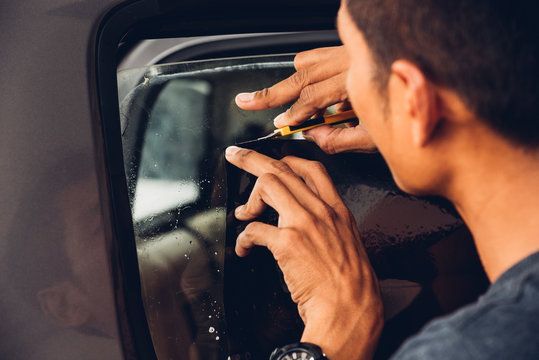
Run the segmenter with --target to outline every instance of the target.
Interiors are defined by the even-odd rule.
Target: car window
[[[225,167],[223,152],[225,146],[264,135],[272,130],[272,119],[281,109],[251,113],[242,112],[234,104],[235,93],[269,85],[293,73],[292,55],[283,55],[200,61],[161,65],[125,70],[118,73],[120,105],[126,173],[131,196],[132,212],[145,310],[158,358],[215,359],[226,357],[225,327],[223,307],[223,279],[225,248],[226,198]]]

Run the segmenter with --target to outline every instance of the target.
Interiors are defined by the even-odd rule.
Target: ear
[[[392,65],[391,70],[393,75],[398,77],[403,88],[404,102],[405,100],[404,108],[405,114],[410,122],[410,129],[413,143],[417,146],[422,147],[428,144],[434,135],[434,131],[441,119],[437,101],[437,97],[435,89],[432,83],[426,78],[424,74],[416,65],[409,61],[405,60],[397,60]]]
[[[90,319],[90,313],[85,295],[69,281],[65,281],[51,286],[38,292],[37,297],[41,307],[42,311],[56,323],[63,327],[78,327],[83,325]]]

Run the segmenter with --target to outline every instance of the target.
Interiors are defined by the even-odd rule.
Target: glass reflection
[[[122,359],[122,353],[118,342],[116,317],[109,266],[98,195],[93,160],[85,154],[76,153],[51,167],[40,177],[33,180],[34,188],[29,188],[26,201],[22,201],[10,235],[3,264],[8,265],[2,271],[2,307],[11,309],[2,320],[2,328],[9,330],[1,335],[11,348],[2,350],[0,358],[16,359],[95,359],[97,352],[101,358]]]

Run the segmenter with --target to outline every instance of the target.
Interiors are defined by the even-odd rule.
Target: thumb
[[[323,126],[309,130],[304,132],[304,137],[308,140],[315,142],[323,151],[329,154],[333,154],[343,152],[376,152],[376,146],[365,128],[358,124],[357,126],[349,128],[327,126]]]

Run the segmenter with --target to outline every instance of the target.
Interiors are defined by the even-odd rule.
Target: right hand
[[[325,168],[319,163],[291,156],[277,160],[251,150],[234,147],[228,147],[225,154],[230,163],[258,177],[257,181],[246,203],[235,210],[236,219],[251,222],[238,237],[236,243],[237,256],[245,257],[254,246],[265,246],[272,253],[282,272],[292,299],[298,306],[298,311],[305,325],[301,341],[315,343],[333,360],[347,360],[371,358],[383,326],[383,305],[380,299],[378,282],[370,263],[353,216],[344,203]],[[276,227],[256,220],[269,205],[280,215]]]
[[[251,93],[241,93],[236,96],[236,103],[242,110],[262,110],[281,106],[295,100],[294,104],[285,112],[275,118],[274,123],[277,128],[289,125],[298,125],[314,115],[322,113],[330,106],[337,104],[338,110],[346,110],[349,106],[346,88],[346,80],[349,63],[348,56],[343,46],[316,49],[299,53],[294,57],[294,64],[296,71],[292,76],[270,87]],[[348,151],[372,151],[376,148],[367,132],[361,125],[347,128],[324,126],[309,130],[303,134],[307,139],[315,142],[323,150],[328,153],[334,153]]]

